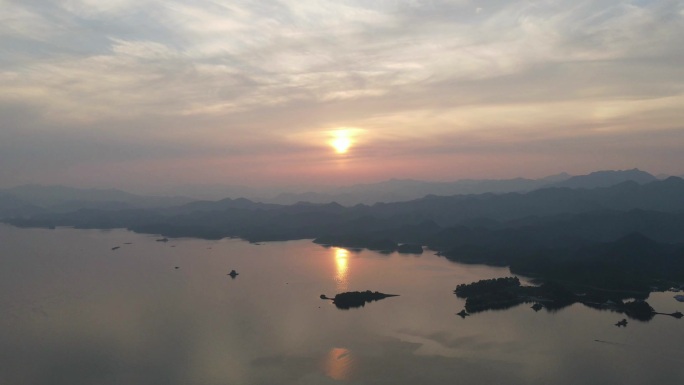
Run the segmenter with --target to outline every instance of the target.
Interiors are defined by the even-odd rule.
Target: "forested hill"
[[[416,226],[416,231],[430,231],[457,225],[469,228],[503,229],[541,226],[555,230],[558,224],[563,223],[581,232],[583,227],[592,228],[597,237],[603,238],[616,232],[645,231],[655,237],[670,241],[676,240],[678,232],[669,231],[670,226],[659,227],[660,234],[649,228],[649,223],[676,222],[684,210],[684,178],[670,178],[641,185],[634,182],[625,182],[609,187],[592,189],[546,188],[527,193],[486,194],[445,196],[430,196],[406,202],[359,205],[348,208],[334,203],[282,205],[256,203],[245,199],[195,202],[169,208],[108,210],[85,209],[64,213],[37,211],[22,217],[5,217],[5,222],[25,226],[71,226],[85,228],[129,228],[133,230],[173,236],[189,236],[206,238],[239,237],[256,241],[314,238],[325,235],[377,232],[392,233],[393,229]]]
[[[432,196],[406,202],[344,207],[336,203],[281,205],[257,203],[245,199],[197,202],[167,208],[147,209],[101,210],[86,209],[65,213],[36,212],[29,216],[5,218],[5,222],[19,226],[71,226],[79,228],[127,228],[137,232],[163,235],[169,237],[195,237],[211,239],[238,237],[254,242],[302,239],[314,239],[323,244],[391,251],[406,243],[427,246],[452,259],[469,262],[509,265],[521,271],[552,273],[558,266],[547,267],[544,261],[578,261],[593,255],[592,261],[604,261],[603,266],[613,266],[619,250],[628,250],[633,246],[643,251],[642,255],[658,255],[658,267],[649,270],[670,278],[684,276],[680,261],[684,258],[684,201],[684,179],[672,177],[665,180],[642,184],[627,182],[608,187],[591,189],[548,188],[526,193]],[[643,263],[633,258],[631,265]]]

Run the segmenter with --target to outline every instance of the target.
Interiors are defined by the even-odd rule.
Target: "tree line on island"
[[[656,312],[644,299],[644,293],[632,293],[602,290],[597,288],[578,287],[574,285],[562,285],[552,281],[548,281],[536,286],[522,286],[518,277],[504,277],[493,279],[482,280],[472,283],[458,285],[454,291],[457,296],[466,300],[464,311],[458,314],[464,317],[470,314],[488,310],[498,310],[507,309],[525,303],[533,303],[532,308],[536,311],[543,309],[551,311],[556,311],[576,303],[580,303],[591,308],[623,313],[629,318],[641,321],[648,321],[658,314],[680,318],[684,316],[680,311],[668,314]],[[631,296],[642,297],[625,300],[625,296]],[[625,326],[627,321],[621,322],[617,326]]]

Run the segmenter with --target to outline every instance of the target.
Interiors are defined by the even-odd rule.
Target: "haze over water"
[[[556,313],[535,312],[526,304],[510,310],[479,313],[463,319],[455,315],[464,305],[452,292],[456,284],[509,275],[507,269],[453,263],[427,252],[420,256],[348,251],[336,248],[325,248],[307,241],[276,242],[256,245],[237,240],[172,239],[168,243],[156,242],[157,237],[122,231],[20,229],[3,225],[0,229],[0,305],[4,309],[0,322],[0,355],[4,363],[0,382],[15,384],[345,384],[393,383],[398,384],[493,383],[530,384],[675,384],[683,381],[684,331],[679,320],[658,315],[649,323],[630,321],[627,329],[613,326],[623,315],[596,311],[577,304]],[[340,310],[318,295],[368,289],[401,295],[349,310]],[[648,301],[659,311],[670,312],[682,309],[671,293],[653,294]],[[234,279],[226,275],[232,268],[241,273]]]

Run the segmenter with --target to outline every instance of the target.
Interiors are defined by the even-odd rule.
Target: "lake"
[[[509,310],[478,313],[464,319],[456,315],[465,304],[452,293],[457,284],[510,275],[505,268],[453,263],[430,252],[417,256],[326,248],[308,241],[275,242],[257,245],[234,239],[219,240],[175,239],[158,243],[158,237],[133,233],[125,230],[23,229],[0,225],[0,363],[0,384],[208,384],[640,384],[677,384],[684,381],[684,321],[661,315],[647,323],[630,320],[626,329],[614,326],[624,315],[591,309],[577,304],[556,312],[534,311],[526,304]],[[359,309],[341,310],[319,296],[366,289],[401,295],[368,304]],[[673,300],[673,293],[655,293],[647,300],[658,312],[684,311],[684,304]],[[234,279],[227,275],[232,268],[240,274]]]

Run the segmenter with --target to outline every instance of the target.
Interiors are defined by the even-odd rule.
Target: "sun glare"
[[[343,154],[347,153],[352,144],[352,140],[350,134],[348,130],[339,130],[334,132],[333,136],[335,137],[330,141],[330,145],[334,148],[335,152],[339,154]]]

